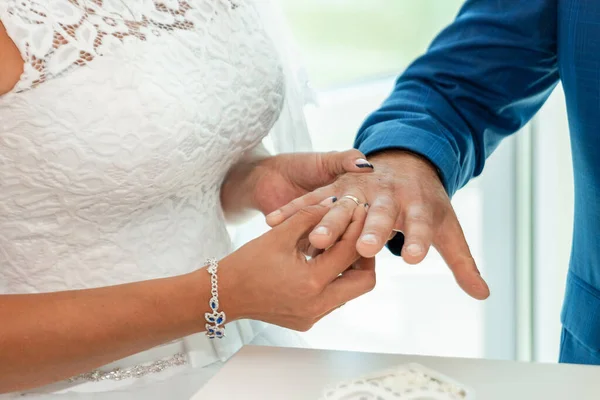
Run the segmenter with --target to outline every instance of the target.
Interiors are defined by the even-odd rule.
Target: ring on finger
[[[342,196],[342,199],[346,198],[351,200],[356,203],[357,207],[358,206],[362,203],[360,201],[357,197],[350,195],[346,195]]]

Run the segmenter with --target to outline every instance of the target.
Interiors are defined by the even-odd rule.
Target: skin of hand
[[[59,381],[153,347],[206,329],[205,313],[210,312],[211,278],[204,267],[184,275],[98,288],[34,294],[0,295],[0,349],[0,393],[24,390]],[[306,208],[277,227],[221,260],[218,270],[219,310],[225,312],[228,321],[244,318],[254,318],[298,330],[306,330],[325,315],[346,302],[372,289],[375,284],[374,260],[361,258],[354,246],[366,218],[366,209],[355,205],[352,219],[340,240],[334,246],[308,260],[304,255],[310,232],[334,204],[330,197],[321,205]]]
[[[486,299],[490,293],[487,284],[482,278],[471,254],[462,229],[435,167],[421,156],[403,150],[391,150],[375,154],[368,159],[375,167],[371,174],[347,174],[339,176],[333,183],[315,190],[290,202],[267,216],[267,223],[273,227],[282,223],[305,206],[316,204],[330,196],[341,198],[345,195],[351,195],[369,204],[368,215],[356,246],[358,252],[364,257],[374,257],[397,231],[403,232],[405,240],[401,255],[408,264],[417,264],[423,260],[432,245],[437,249],[453,273],[458,284],[468,295],[481,300]],[[334,207],[308,236],[314,248],[325,249],[339,238],[352,215],[349,211],[341,207]]]
[[[319,320],[345,303],[373,289],[375,285],[375,263],[373,258],[365,259],[358,254],[355,244],[363,227],[366,217],[366,207],[354,205],[352,215],[339,240],[329,248],[309,259],[305,255],[305,244],[312,229],[331,209],[336,207],[329,198],[323,204],[304,208],[278,226],[247,244],[221,261],[219,269],[220,303],[227,312],[228,319],[255,319],[300,331],[307,331]]]
[[[373,171],[373,167],[359,150],[349,150],[342,152],[316,153],[293,153],[274,156],[256,156],[252,159],[246,159],[236,164],[229,172],[222,186],[221,193],[221,202],[226,215],[229,220],[236,220],[241,218],[250,210],[258,210],[265,215],[295,199],[314,190],[332,183],[341,175],[348,173],[355,175],[369,174]]]

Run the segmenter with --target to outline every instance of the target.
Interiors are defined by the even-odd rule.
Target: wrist
[[[177,280],[177,293],[180,297],[182,301],[176,302],[173,307],[175,312],[182,317],[188,330],[195,333],[205,331],[205,321],[204,314],[209,311],[209,302],[211,295],[211,290],[210,277],[204,268],[196,271],[172,278]]]
[[[261,193],[259,187],[261,183],[261,179],[269,175],[269,173],[272,169],[272,165],[274,156],[270,156],[259,160],[254,160],[251,165],[249,174],[246,183],[246,190],[249,196],[248,204],[248,208],[253,211],[261,211]]]
[[[244,318],[243,306],[244,304],[240,296],[240,277],[231,261],[229,257],[225,257],[224,259],[220,260],[217,273],[218,281],[218,290],[219,310],[225,313],[227,322],[231,322]],[[208,281],[210,281],[210,274],[205,268],[200,271],[208,277]],[[206,312],[211,312],[208,299],[205,303]],[[209,283],[207,295],[210,300],[211,295],[211,288]],[[201,318],[204,320],[204,313]]]
[[[241,161],[232,168],[227,175],[221,188],[221,201],[224,212],[229,219],[242,216],[249,211],[258,210],[258,203],[256,200],[255,189],[261,174],[263,159],[245,160]]]
[[[382,151],[372,154],[369,158],[370,161],[377,165],[383,165],[395,170],[398,168],[406,169],[406,167],[418,169],[418,170],[432,174],[442,183],[442,174],[438,167],[434,164],[426,157],[418,153],[403,149],[392,149]]]
[[[207,322],[204,314],[213,312],[210,306],[212,295],[211,275],[208,271],[208,265],[191,273],[177,277],[181,279],[180,290],[184,293],[190,294],[190,298],[179,308],[186,314],[188,325],[192,326],[193,332],[200,332],[205,331]],[[238,283],[236,277],[227,261],[221,260],[217,269],[218,311],[224,313],[226,317],[225,323],[232,322],[242,318],[240,311],[240,305],[236,297]]]

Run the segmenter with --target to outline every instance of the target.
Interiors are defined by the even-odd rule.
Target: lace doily
[[[325,390],[322,400],[396,400],[400,399],[409,400],[473,400],[473,394],[471,390],[449,378],[437,372],[416,364],[408,364],[362,377],[355,380],[341,383]]]

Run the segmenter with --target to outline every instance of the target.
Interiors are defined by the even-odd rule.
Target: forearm
[[[225,215],[228,220],[237,220],[258,209],[257,203],[253,193],[260,174],[260,162],[271,156],[261,144],[251,151],[230,169],[225,179],[221,188],[221,202]]]
[[[204,312],[208,311],[208,303],[210,296],[210,276],[206,273],[193,273],[187,275],[95,289],[36,294],[0,296],[0,376],[0,393],[25,389],[59,381],[180,337],[204,330]]]

